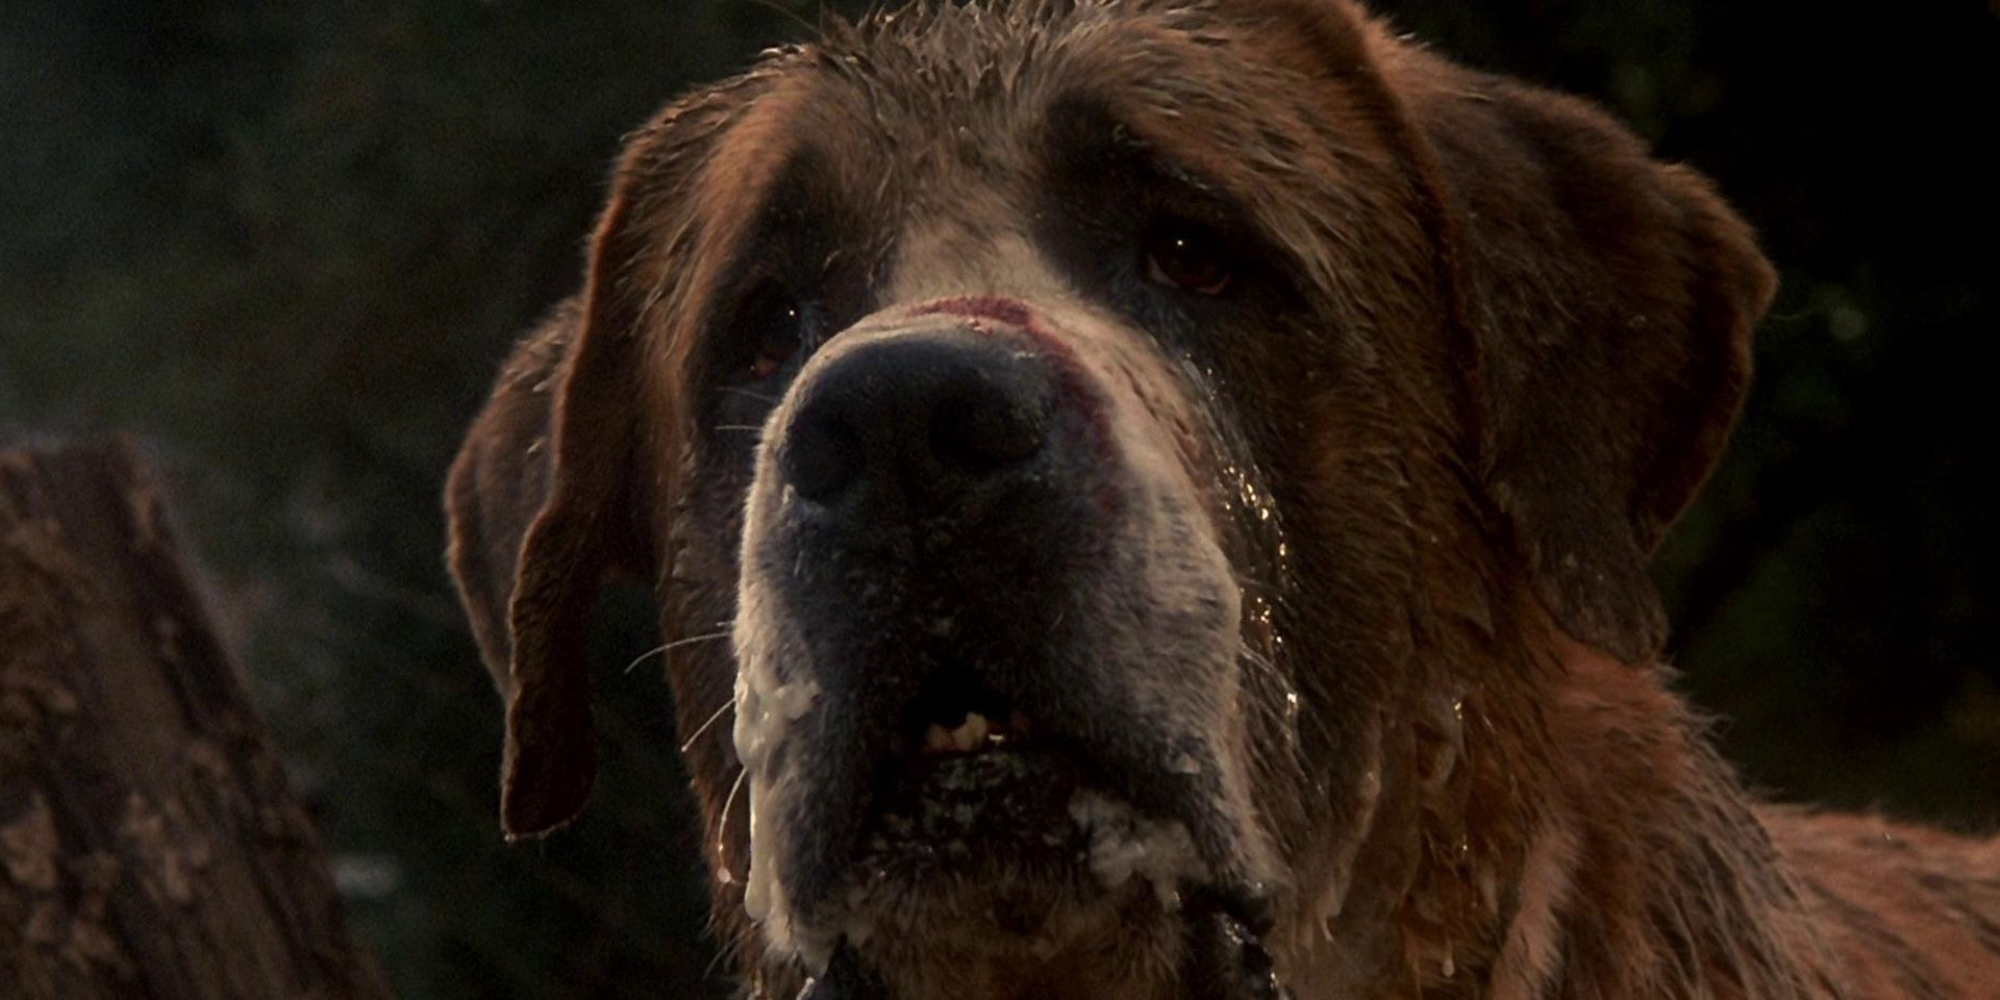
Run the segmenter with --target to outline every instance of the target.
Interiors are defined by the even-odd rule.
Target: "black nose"
[[[859,517],[942,515],[995,493],[1026,474],[1044,450],[1050,431],[1052,392],[1044,361],[1001,337],[955,328],[888,334],[857,345],[810,376],[811,382],[798,387],[801,402],[785,432],[779,463],[787,482],[806,500]]]

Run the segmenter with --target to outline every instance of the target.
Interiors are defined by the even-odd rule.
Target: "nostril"
[[[1031,460],[1052,450],[1060,437],[1054,388],[1046,362],[1034,353],[989,336],[954,327],[940,330],[890,331],[835,344],[809,364],[789,391],[796,399],[772,436],[779,473],[798,499],[819,506],[816,523],[863,531],[906,519],[977,515],[1001,495],[1032,480]]]
[[[801,420],[789,434],[783,459],[787,478],[802,497],[813,502],[828,503],[836,499],[860,478],[866,467],[866,445],[860,433],[843,421],[832,415],[822,414],[816,419]]]
[[[1033,393],[1011,392],[1002,387],[984,384],[942,399],[934,410],[929,429],[930,447],[941,466],[972,472],[987,472],[1027,460],[1041,451],[1048,433],[1049,414]]]

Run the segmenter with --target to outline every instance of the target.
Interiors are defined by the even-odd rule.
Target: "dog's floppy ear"
[[[580,320],[580,302],[571,298],[560,305],[542,324],[517,344],[502,370],[490,398],[469,429],[447,477],[445,503],[449,529],[448,565],[457,585],[483,659],[503,699],[511,695],[511,634],[507,618],[522,539],[547,498],[551,466],[550,430],[554,392]]]
[[[1696,172],[1656,162],[1628,130],[1585,102],[1456,66],[1400,38],[1353,0],[1243,0],[1230,10],[1261,19],[1279,57],[1316,59],[1343,79],[1355,106],[1374,109],[1430,199],[1423,222],[1438,242],[1462,341],[1483,490],[1507,520],[1538,599],[1569,634],[1632,663],[1653,658],[1664,644],[1666,622],[1644,564],[1714,466],[1748,387],[1751,330],[1775,291],[1775,277],[1748,228]]]
[[[513,351],[490,399],[471,427],[447,479],[446,504],[451,531],[448,560],[487,666],[506,704],[507,722],[502,781],[502,823],[509,837],[541,833],[571,819],[586,799],[596,767],[584,638],[590,609],[608,572],[619,565],[642,570],[645,559],[633,530],[634,421],[641,402],[634,383],[634,331],[614,329],[621,320],[599,300],[605,238],[621,224],[624,210],[615,198],[593,248],[591,288],[563,306]]]
[[[1464,317],[1477,344],[1481,463],[1487,492],[1509,518],[1539,599],[1568,633],[1633,663],[1658,655],[1667,626],[1644,564],[1715,464],[1748,387],[1751,331],[1775,292],[1775,277],[1748,227],[1721,201],[1705,178],[1686,168],[1658,163],[1630,132],[1585,102],[1451,66],[1429,55],[1386,40],[1383,70],[1434,151]]]
[[[509,837],[541,835],[575,817],[588,795],[597,766],[585,643],[590,613],[606,576],[631,573],[651,584],[659,576],[653,504],[672,494],[683,421],[678,401],[657,388],[671,378],[648,379],[649,366],[673,366],[676,352],[656,349],[662,340],[681,341],[663,329],[684,304],[694,232],[692,189],[739,96],[718,88],[668,108],[627,147],[591,246],[586,289],[515,349],[489,402],[474,423],[449,474],[446,496],[451,535],[449,559],[485,660],[508,707],[500,811]]]

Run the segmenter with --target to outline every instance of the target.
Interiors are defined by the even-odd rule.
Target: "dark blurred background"
[[[583,821],[545,844],[504,848],[493,816],[500,712],[441,570],[440,475],[513,335],[577,282],[582,243],[622,133],[684,87],[742,68],[760,47],[799,36],[813,4],[768,0],[591,0],[579,3],[340,0],[0,0],[0,431],[11,437],[135,430],[172,477],[174,502],[264,710],[322,818],[353,915],[407,1000],[719,996],[672,725],[657,667],[621,670],[649,641],[643,596],[614,596],[598,640],[607,773]],[[2000,824],[2000,494],[1993,477],[2000,388],[1990,369],[2000,271],[2000,1],[1881,5],[1564,0],[1381,2],[1397,23],[1464,61],[1595,96],[1675,159],[1706,170],[1761,232],[1785,286],[1759,341],[1759,382],[1727,463],[1659,560],[1687,692],[1719,717],[1719,735],[1750,780],[1774,794],[1985,830]]]

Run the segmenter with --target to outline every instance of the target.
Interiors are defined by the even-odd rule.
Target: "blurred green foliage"
[[[592,809],[574,829],[542,845],[503,848],[493,818],[500,713],[441,571],[440,474],[513,334],[569,290],[618,139],[670,95],[743,66],[760,46],[801,35],[807,2],[603,0],[567,5],[490,2],[0,0],[0,428],[45,433],[138,430],[174,475],[179,513],[210,566],[217,606],[330,837],[357,923],[409,1000],[724,995],[702,929],[705,897],[658,668],[621,669],[650,643],[644,595],[614,595],[598,639],[607,766]],[[1784,795],[1987,828],[2000,821],[2000,489],[1992,484],[2000,410],[1985,349],[2000,317],[2000,158],[1987,148],[2000,108],[2000,18],[1990,4],[1942,4],[1897,12],[1816,5],[1537,0],[1473,7],[1439,0],[1377,5],[1447,54],[1599,98],[1675,158],[1707,170],[1761,231],[1786,287],[1760,337],[1760,381],[1728,461],[1660,560],[1687,684],[1751,779]]]

